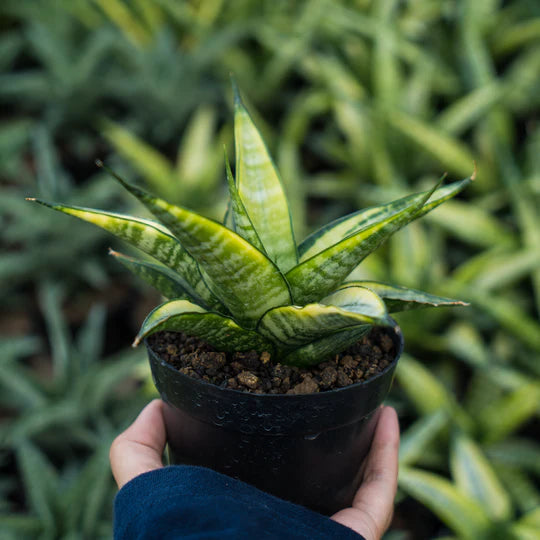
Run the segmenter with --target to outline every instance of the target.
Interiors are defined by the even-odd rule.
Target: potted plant
[[[158,222],[103,211],[37,201],[42,204],[100,226],[150,255],[156,262],[111,253],[131,270],[158,289],[167,300],[148,314],[134,343],[146,343],[155,383],[166,405],[165,417],[171,462],[204,465],[241,479],[277,495],[328,514],[349,505],[361,479],[359,467],[370,446],[379,407],[390,388],[393,373],[403,345],[401,333],[390,313],[415,307],[456,305],[462,302],[396,286],[368,281],[346,281],[352,270],[394,232],[456,195],[468,185],[470,178],[426,191],[340,218],[313,233],[296,246],[285,192],[265,145],[240,98],[235,91],[235,129],[236,163],[235,178],[226,162],[230,201],[223,224],[163,201],[111,174],[153,213]]]

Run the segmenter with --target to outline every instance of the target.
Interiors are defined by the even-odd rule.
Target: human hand
[[[166,442],[166,432],[163,417],[163,402],[156,398],[144,408],[132,425],[119,435],[112,443],[109,456],[113,475],[119,488],[140,474],[163,467],[162,457]]]
[[[397,488],[399,437],[399,425],[396,411],[390,407],[384,407],[381,412],[370,451],[363,465],[364,470],[361,484],[356,494],[351,507],[340,511],[330,518],[352,529],[361,535],[367,540],[379,540],[390,524],[392,518],[394,499]]]
[[[370,451],[364,463],[363,481],[353,501],[352,507],[340,511],[332,516],[332,519],[352,529],[363,536],[367,540],[379,540],[390,523],[393,511],[393,503],[397,487],[399,428],[396,411],[390,407],[384,407],[381,412]],[[166,441],[166,435],[163,417],[163,401],[154,400],[144,408],[133,424],[113,441],[110,452],[110,459],[112,471],[119,488],[140,474],[163,467],[162,456]]]

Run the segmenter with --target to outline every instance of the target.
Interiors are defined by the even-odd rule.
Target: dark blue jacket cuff
[[[340,539],[347,540],[362,540],[361,536],[350,529],[306,508],[290,503],[263,492],[249,485],[206,468],[190,466],[170,466],[138,476],[123,487],[116,496],[114,507],[114,538],[118,540],[158,540],[187,539],[194,540],[227,539],[243,540],[264,539],[297,540],[303,539],[318,540]]]

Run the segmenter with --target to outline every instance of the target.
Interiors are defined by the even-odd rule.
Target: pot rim
[[[272,400],[287,398],[291,400],[305,398],[313,398],[317,396],[326,396],[335,395],[373,384],[380,378],[385,376],[388,371],[393,370],[403,351],[404,345],[404,338],[400,327],[396,324],[393,328],[396,338],[394,342],[397,346],[397,350],[395,355],[393,361],[380,372],[367,380],[355,383],[347,386],[326,391],[306,394],[257,394],[220,386],[201,379],[196,379],[181,372],[173,366],[161,358],[152,348],[148,342],[148,337],[143,340],[147,350],[160,364],[170,370],[174,376],[191,382],[196,385],[216,391],[222,392],[231,396],[237,395],[243,399]]]

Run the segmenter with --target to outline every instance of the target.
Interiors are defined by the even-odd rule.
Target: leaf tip
[[[471,181],[475,181],[477,177],[477,172],[478,172],[477,168],[477,164],[475,160],[473,162],[474,169],[472,174],[470,178]]]
[[[100,159],[96,159],[94,163],[99,168],[104,168],[104,164],[102,160]]]
[[[38,202],[36,198],[34,197],[26,197],[25,200],[28,201],[34,202]]]
[[[233,92],[234,99],[234,103],[235,107],[239,107],[243,106],[243,105],[239,89],[234,76],[232,72],[230,74],[230,79]]]
[[[141,341],[141,336],[136,336],[136,337],[131,345],[132,348],[137,348],[139,345]]]

